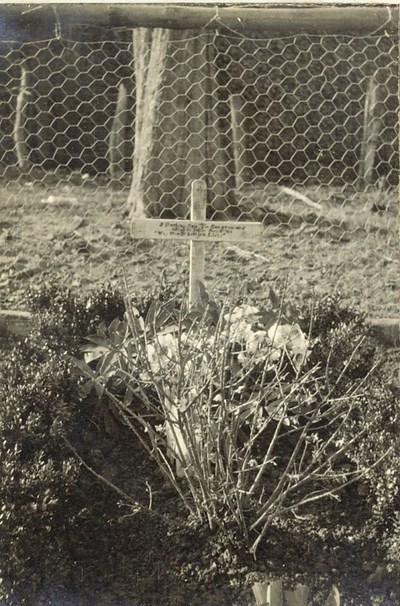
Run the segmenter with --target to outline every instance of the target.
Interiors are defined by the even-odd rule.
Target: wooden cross
[[[143,238],[150,239],[181,240],[190,241],[190,265],[189,288],[189,307],[193,307],[200,299],[200,292],[199,283],[204,281],[205,261],[205,241],[222,241],[231,242],[246,241],[250,242],[260,238],[262,231],[262,223],[251,222],[206,221],[206,183],[202,180],[192,181],[191,194],[191,220],[138,219],[133,219],[131,223],[131,236],[135,239]]]

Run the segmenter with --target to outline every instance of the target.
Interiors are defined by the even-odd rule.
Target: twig
[[[65,435],[62,435],[62,439],[74,455],[85,468],[88,471],[101,482],[105,484],[120,496],[126,500],[138,510],[144,511],[150,515],[162,520],[164,522],[179,527],[179,524],[171,520],[149,508],[141,504],[125,492],[96,471],[89,465],[85,461],[66,437]],[[150,498],[149,506],[152,506],[152,498]]]

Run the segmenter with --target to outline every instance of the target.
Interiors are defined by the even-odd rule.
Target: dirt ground
[[[400,284],[398,234],[398,195],[395,189],[383,192],[373,188],[364,193],[353,188],[339,189],[316,187],[296,189],[321,207],[307,203],[288,194],[278,186],[262,186],[242,192],[239,202],[243,219],[263,221],[264,227],[262,240],[248,245],[214,244],[207,246],[206,269],[206,283],[209,290],[225,297],[229,292],[263,301],[270,284],[279,290],[286,289],[293,298],[341,292],[345,300],[374,317],[398,317],[398,292]],[[76,173],[64,176],[54,173],[47,173],[35,180],[26,175],[12,180],[0,178],[0,309],[24,309],[26,288],[52,280],[59,281],[77,289],[95,289],[105,282],[122,285],[126,282],[130,291],[134,292],[154,286],[163,274],[183,285],[187,283],[189,260],[189,246],[184,243],[131,240],[126,205],[128,188]]]

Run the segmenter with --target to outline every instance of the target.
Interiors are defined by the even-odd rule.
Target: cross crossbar
[[[131,238],[158,239],[185,241],[190,241],[189,307],[192,307],[200,298],[199,282],[204,282],[204,271],[205,241],[227,241],[233,242],[244,241],[251,242],[260,238],[262,233],[262,223],[251,222],[206,221],[206,183],[202,180],[192,181],[191,196],[191,220],[178,220],[149,219],[137,218],[131,221]]]
[[[247,241],[251,242],[260,237],[262,229],[262,225],[252,222],[235,222],[215,221],[211,222],[207,221],[176,220],[142,219],[134,219],[131,228],[131,234],[134,239],[140,238],[161,239],[186,240],[207,241]]]

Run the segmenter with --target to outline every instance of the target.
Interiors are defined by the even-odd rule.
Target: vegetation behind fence
[[[397,37],[390,28],[369,35],[297,35],[260,37],[260,30],[244,33],[216,20],[215,27],[198,30],[163,30],[91,27],[70,21],[58,23],[57,37],[23,42],[14,24],[15,41],[3,39],[0,56],[0,92],[1,108],[0,173],[4,209],[1,282],[5,307],[21,299],[22,281],[62,271],[81,284],[88,277],[95,283],[103,277],[116,279],[116,259],[122,258],[129,274],[142,282],[150,267],[138,261],[142,251],[122,237],[129,228],[124,212],[159,217],[187,217],[189,210],[190,182],[205,177],[208,185],[208,217],[263,220],[267,231],[264,243],[255,249],[211,249],[210,277],[220,282],[213,269],[213,259],[228,269],[229,277],[243,270],[229,260],[247,263],[253,253],[269,260],[269,279],[284,277],[297,288],[300,274],[307,289],[318,283],[327,293],[337,288],[348,292],[351,300],[374,312],[393,314],[393,298],[398,285],[395,267],[397,242],[396,187],[398,179],[397,98]],[[171,262],[187,271],[180,248],[146,247],[156,273]],[[287,254],[297,262],[294,277]],[[28,263],[29,254],[38,261],[33,269]],[[62,220],[66,229],[52,233]],[[264,279],[255,271],[256,280]]]

